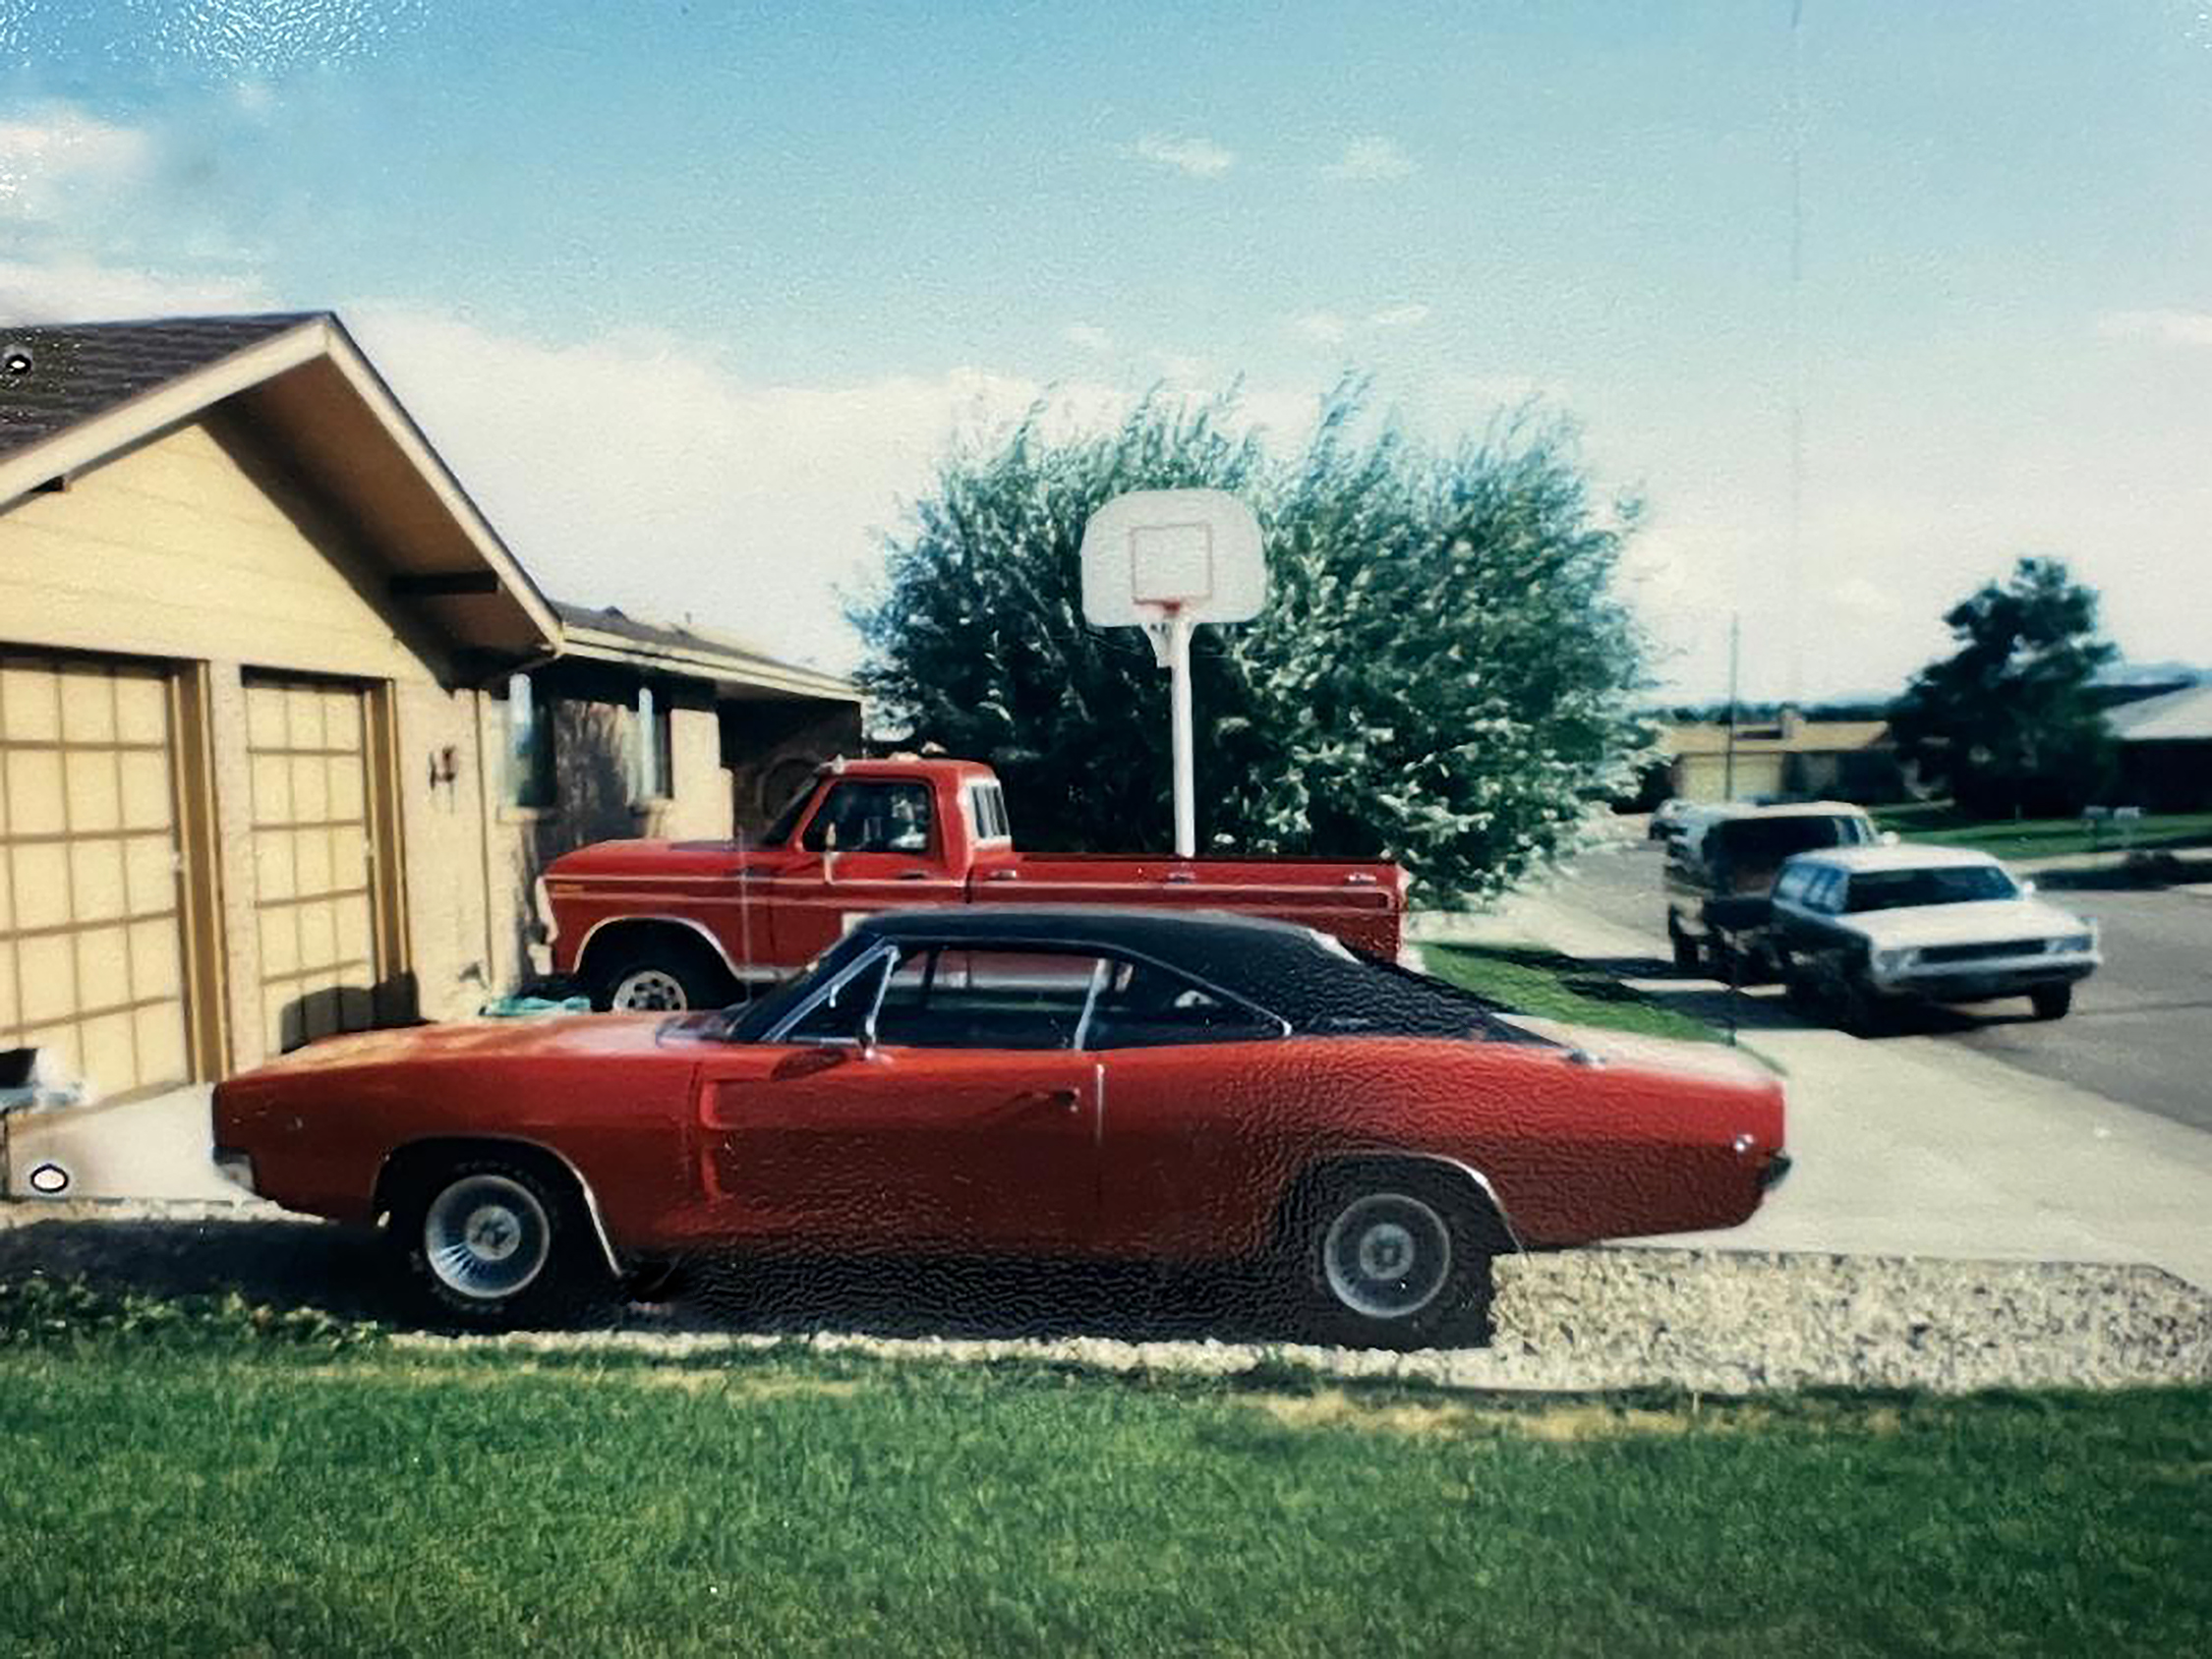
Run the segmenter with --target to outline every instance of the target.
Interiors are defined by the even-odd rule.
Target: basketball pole
[[[1180,604],[1171,610],[1167,623],[1167,658],[1171,675],[1171,712],[1176,856],[1191,859],[1195,853],[1193,731],[1193,700],[1191,682],[1191,641],[1195,624]]]

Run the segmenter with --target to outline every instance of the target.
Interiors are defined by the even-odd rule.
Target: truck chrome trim
[[[741,983],[760,983],[773,982],[783,977],[774,967],[760,964],[738,965],[714,934],[693,918],[657,912],[625,915],[604,918],[587,931],[577,949],[576,960],[580,967],[587,958],[594,939],[606,928],[634,924],[668,924],[686,930],[707,944],[715,953],[725,970]]]

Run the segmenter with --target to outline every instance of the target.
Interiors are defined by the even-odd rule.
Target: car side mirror
[[[2037,889],[2037,884],[2030,878],[2019,883],[2019,890],[2024,894],[2034,894]]]
[[[1892,846],[1898,844],[1900,839],[1898,832],[1892,830],[1882,830],[1878,836],[1878,844],[1886,846]]]
[[[872,1007],[861,1021],[857,1035],[858,1056],[865,1060],[875,1060],[881,1052],[878,1037],[877,1011]]]

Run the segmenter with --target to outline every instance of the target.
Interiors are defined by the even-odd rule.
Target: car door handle
[[[1056,1110],[1069,1113],[1077,1111],[1080,1104],[1080,1091],[1072,1087],[1026,1091],[1015,1098],[1019,1106],[1040,1110]]]
[[[928,879],[931,873],[926,870],[909,870],[900,872],[897,879],[902,881],[918,881]]]
[[[994,882],[1016,881],[1019,879],[1019,874],[1017,870],[1005,869],[989,871],[985,879]]]

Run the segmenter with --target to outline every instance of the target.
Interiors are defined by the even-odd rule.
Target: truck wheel
[[[1287,1242],[1295,1253],[1296,1287],[1310,1312],[1310,1322],[1324,1340],[1360,1347],[1410,1349],[1451,1342],[1485,1343],[1493,1288],[1492,1258],[1499,1230],[1453,1182],[1425,1170],[1376,1165],[1324,1174],[1297,1202]]]
[[[1685,973],[1693,973],[1700,967],[1701,955],[1698,942],[1683,932],[1671,914],[1668,919],[1668,934],[1671,947],[1673,964],[1676,970]]]
[[[726,1006],[734,997],[728,975],[705,948],[680,939],[653,940],[608,951],[602,959],[595,959],[589,976],[593,1005],[602,1011],[679,1011]]]
[[[1871,1038],[1883,1034],[1889,1027],[1889,1011],[1883,998],[1855,974],[1844,976],[1838,991],[1838,1023],[1844,1031],[1856,1037]]]
[[[2031,991],[2029,1000],[2035,1016],[2042,1020],[2053,1020],[2065,1017],[2070,1008],[2072,990],[2070,985],[2061,985],[2038,987]]]
[[[606,1287],[607,1276],[578,1197],[527,1160],[495,1157],[463,1158],[427,1172],[404,1189],[389,1218],[389,1240],[430,1311],[466,1326],[487,1329],[566,1322]]]

